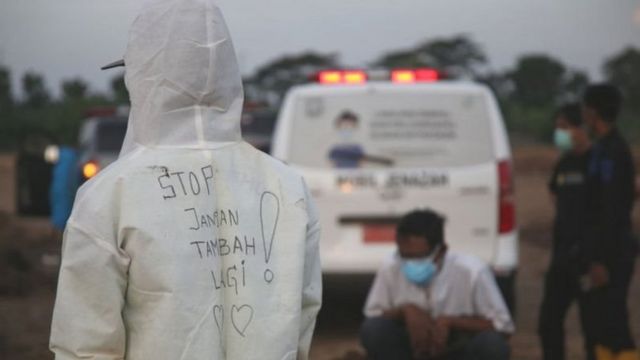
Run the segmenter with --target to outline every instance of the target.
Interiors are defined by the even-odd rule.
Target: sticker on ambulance
[[[418,171],[416,172],[393,172],[381,179],[373,174],[362,173],[360,174],[340,175],[336,177],[336,186],[341,189],[347,186],[354,188],[417,188],[424,189],[440,187],[445,187],[449,185],[449,175],[442,173],[435,173],[427,171]]]

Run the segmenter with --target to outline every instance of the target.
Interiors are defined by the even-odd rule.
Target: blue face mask
[[[402,270],[407,280],[418,286],[428,286],[435,276],[437,272],[437,267],[434,260],[435,255],[438,251],[434,251],[434,255],[419,259],[411,259],[403,260],[402,265]]]
[[[571,134],[569,131],[562,129],[556,129],[554,133],[554,143],[556,147],[562,151],[568,151],[572,149],[573,145]]]

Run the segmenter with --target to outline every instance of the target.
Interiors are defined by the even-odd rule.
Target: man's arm
[[[125,355],[126,334],[122,316],[125,298],[129,257],[112,243],[105,240],[69,221],[63,243],[62,260],[59,278],[57,296],[53,316],[50,343],[50,348],[54,353],[57,360],[71,360],[92,358],[109,360],[123,359]]]
[[[494,331],[496,330],[494,326],[492,321],[488,319],[481,316],[444,316],[437,319],[438,326],[442,326],[452,330],[473,332]]]
[[[493,274],[489,268],[486,267],[478,273],[474,286],[473,295],[473,301],[476,312],[471,317],[456,320],[458,326],[464,326],[470,328],[475,328],[479,331],[493,330],[507,335],[513,333],[515,327],[510,314],[503,297],[498,287]]]
[[[440,355],[446,350],[450,334],[452,330],[479,333],[485,331],[496,331],[507,335],[513,332],[514,328],[511,317],[494,277],[489,268],[486,266],[478,272],[475,279],[470,286],[474,286],[471,294],[474,306],[474,313],[469,315],[449,316],[445,316],[437,318],[433,329],[433,342],[431,350],[431,355]]]
[[[481,316],[444,316],[438,318],[434,323],[432,331],[433,342],[431,346],[431,351],[432,355],[439,355],[446,351],[451,331],[458,331],[478,333],[485,331],[496,331],[492,321]]]
[[[390,320],[399,321],[404,321],[405,308],[403,307],[398,307],[400,308],[395,308],[384,310],[383,314],[382,312],[382,317],[383,317]]]
[[[557,199],[557,195],[558,187],[557,180],[560,164],[562,160],[561,158],[556,164],[555,164],[550,177],[547,184],[548,191],[553,204],[555,205]]]
[[[631,224],[624,224],[629,218],[633,203],[635,187],[635,178],[633,161],[630,152],[621,146],[615,146],[608,150],[599,164],[599,175],[602,186],[601,193],[597,195],[600,202],[601,210],[598,214],[598,218],[594,219],[598,225],[594,233],[592,259],[589,269],[592,285],[596,287],[603,286],[608,282],[609,272],[609,266],[619,260],[619,256],[632,251],[625,247],[625,239],[624,228]]]
[[[383,317],[394,320],[401,320],[403,315],[399,308],[394,308],[390,286],[387,272],[388,270],[386,266],[384,266],[378,270],[367,298],[364,310],[364,315],[369,318],[382,316]]]

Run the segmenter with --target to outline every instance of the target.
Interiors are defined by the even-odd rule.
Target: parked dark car
[[[126,133],[127,125],[127,116],[106,116],[104,117],[94,117],[86,120],[81,129],[79,135],[79,159],[78,169],[81,183],[89,179],[117,159]]]
[[[49,197],[49,189],[51,181],[53,164],[49,163],[45,161],[45,149],[54,143],[52,137],[42,133],[35,133],[27,136],[22,142],[17,155],[16,172],[16,182],[17,186],[16,199],[18,213],[22,215],[41,216],[46,216],[50,214]]]

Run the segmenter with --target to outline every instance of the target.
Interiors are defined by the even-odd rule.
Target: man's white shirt
[[[409,304],[415,305],[427,312],[434,318],[442,316],[480,316],[492,321],[495,330],[504,333],[513,333],[515,327],[509,311],[499,290],[494,277],[489,267],[480,260],[468,255],[459,254],[448,251],[443,260],[442,267],[427,288],[416,285],[407,280],[402,271],[402,259],[397,255],[387,261],[378,272],[368,297],[364,312],[367,317],[374,317],[381,316],[385,311]]]

